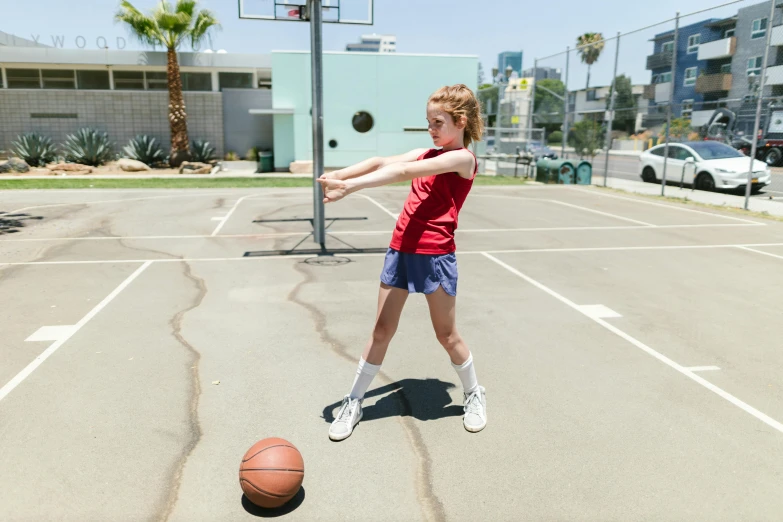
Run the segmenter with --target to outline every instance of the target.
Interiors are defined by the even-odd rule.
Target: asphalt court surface
[[[308,221],[260,222],[310,218],[313,194],[303,189],[0,191],[0,296],[3,308],[0,344],[0,518],[6,520],[238,520],[278,514],[294,520],[777,520],[783,509],[783,414],[779,314],[783,283],[783,223],[586,187],[475,187],[461,213],[457,238],[460,275],[457,324],[475,356],[479,380],[487,389],[489,425],[481,434],[469,434],[462,429],[460,383],[434,336],[424,298],[411,296],[384,364],[365,401],[365,417],[351,437],[338,445],[327,440],[328,425],[351,381],[374,318],[382,254],[343,254],[329,261],[311,256],[252,257],[253,253],[312,246]],[[243,503],[236,472],[243,452],[256,440],[271,436],[287,438],[302,451],[306,469],[303,490],[286,510],[268,514]],[[362,218],[332,222],[328,248],[384,249],[407,193],[404,187],[363,191],[327,208],[327,217]]]

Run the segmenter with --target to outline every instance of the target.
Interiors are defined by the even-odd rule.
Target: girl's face
[[[448,148],[452,147],[459,148],[463,146],[463,136],[465,125],[462,121],[455,122],[451,115],[441,109],[440,105],[433,103],[429,103],[427,107],[427,112],[428,130],[433,142],[436,147]]]

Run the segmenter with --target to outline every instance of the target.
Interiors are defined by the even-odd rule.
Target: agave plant
[[[161,146],[154,137],[147,135],[137,135],[135,138],[131,139],[128,145],[123,148],[126,155],[131,159],[143,162],[147,165],[152,165],[162,163],[165,159],[165,154]]]
[[[211,146],[209,142],[204,140],[193,140],[191,151],[191,155],[192,161],[206,163],[215,158],[215,148]]]
[[[51,139],[36,132],[32,132],[18,136],[16,142],[12,142],[12,148],[11,152],[24,160],[29,166],[42,167],[56,159],[57,155],[57,150]]]
[[[99,166],[114,158],[113,145],[105,132],[100,132],[90,128],[82,128],[74,134],[68,135],[63,146],[66,161],[93,166]]]

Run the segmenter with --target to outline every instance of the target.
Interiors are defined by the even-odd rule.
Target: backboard
[[[239,0],[239,18],[244,19],[276,20],[289,21],[307,21],[309,17],[306,11],[307,0]],[[322,22],[333,23],[367,25],[372,25],[374,16],[374,0],[322,0]]]

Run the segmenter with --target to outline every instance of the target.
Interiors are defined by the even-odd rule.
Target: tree
[[[542,127],[546,129],[548,133],[561,129],[564,118],[564,102],[551,93],[554,93],[562,97],[565,97],[565,86],[562,81],[555,79],[543,79],[536,82],[536,88],[534,104],[534,127]]]
[[[167,0],[161,0],[157,7],[147,15],[143,14],[127,0],[123,0],[114,20],[128,25],[133,35],[142,43],[148,45],[165,47],[167,51],[167,75],[169,99],[169,119],[171,138],[170,164],[175,167],[180,165],[185,160],[189,158],[189,144],[186,109],[182,92],[182,85],[177,55],[177,50],[183,42],[189,42],[193,48],[200,43],[211,29],[218,28],[219,24],[212,12],[204,9],[198,10],[198,0],[177,0],[173,7]]]
[[[593,159],[597,152],[603,146],[602,127],[596,122],[589,119],[585,119],[573,125],[569,138],[569,144],[574,147],[575,151],[580,157],[589,156]]]
[[[602,33],[586,33],[577,37],[577,51],[579,54],[582,62],[588,65],[586,89],[589,89],[590,73],[592,64],[596,62],[600,56],[604,48],[604,43]]]
[[[631,79],[624,75],[619,75],[615,81],[615,97],[613,125],[613,129],[618,130],[622,130],[631,135],[635,132],[637,111],[637,101],[633,94]],[[607,111],[610,107],[611,99],[607,99]]]
[[[681,140],[687,137],[692,131],[691,124],[691,120],[684,117],[671,119],[671,125],[669,134],[670,138]],[[661,139],[665,138],[665,130],[666,126],[665,124],[661,133]]]

